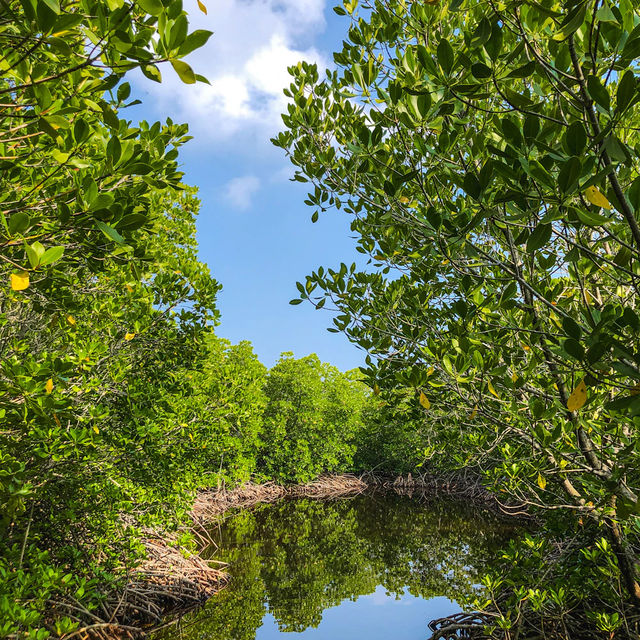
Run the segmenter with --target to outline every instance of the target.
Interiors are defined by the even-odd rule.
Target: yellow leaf
[[[434,372],[434,367],[430,367],[427,372],[427,376],[431,376]]]
[[[373,389],[375,395],[379,395],[380,393],[380,389],[376,382],[375,384],[374,382]]]
[[[76,321],[74,317],[71,315],[67,315],[66,319],[69,324],[73,326],[77,325],[76,324]]]
[[[127,290],[129,293],[133,292],[133,287],[131,285],[127,284],[125,286]]]
[[[590,186],[585,190],[584,194],[590,203],[602,208],[609,210],[611,209],[611,205],[607,198],[594,186]]]
[[[47,394],[50,394],[52,392],[54,385],[53,381],[50,377],[46,382],[45,386],[45,390]]]
[[[587,397],[587,387],[583,379],[577,386],[571,394],[567,402],[567,408],[571,411],[577,411],[583,407],[586,401]]]
[[[207,14],[207,9],[205,5],[199,0],[197,0],[197,4],[201,12],[203,12],[206,16]]]
[[[97,426],[93,426],[93,431],[97,434],[99,434],[99,428]]]
[[[129,332],[125,334],[124,338],[126,341],[130,341],[134,338],[136,334],[134,333]]]
[[[515,383],[519,378],[519,376],[514,372],[511,377],[512,382]]]
[[[57,415],[55,413],[53,416],[56,423],[58,427],[61,427],[61,423]]]
[[[403,204],[408,204],[410,199],[405,196],[401,196],[399,199],[399,201]]]
[[[29,274],[25,271],[17,273],[10,273],[10,280],[11,288],[16,291],[24,290],[28,288],[30,283],[29,278]]]
[[[547,482],[545,478],[539,473],[538,475],[537,482],[540,489],[544,490],[547,484]]]
[[[529,351],[530,350],[530,346],[526,345],[523,345],[523,349],[526,351]]]
[[[489,392],[497,398],[499,398],[499,396],[496,391],[491,382],[489,380],[487,384]]]
[[[473,420],[476,417],[478,409],[478,405],[476,405],[472,411],[469,417],[469,419]]]
[[[426,409],[428,410],[429,409],[431,405],[429,400],[422,390],[420,393],[419,400],[420,404]]]

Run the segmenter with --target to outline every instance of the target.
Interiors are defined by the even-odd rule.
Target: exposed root
[[[458,613],[447,617],[433,620],[428,624],[432,634],[429,640],[458,640],[462,638],[485,638],[484,627],[489,624],[491,620],[489,614],[473,613]]]
[[[190,553],[170,536],[162,536],[148,531],[143,541],[146,551],[146,557],[142,564],[134,571],[131,578],[120,592],[108,595],[99,611],[89,612],[77,601],[52,603],[55,609],[54,614],[65,615],[81,620],[91,619],[91,623],[64,636],[64,640],[112,640],[116,638],[134,638],[144,634],[145,629],[158,626],[170,612],[201,604],[221,589],[227,581],[227,575],[219,568],[214,568],[197,554]]]
[[[528,519],[532,518],[525,508],[520,505],[508,505],[500,501],[497,496],[486,489],[480,476],[472,472],[466,471],[449,473],[445,475],[428,473],[403,476],[391,476],[382,474],[368,473],[362,474],[361,479],[370,487],[377,487],[411,497],[425,495],[432,497],[449,497],[467,501],[477,506],[508,516]]]
[[[307,497],[319,499],[328,499],[336,497],[341,497],[363,493],[367,488],[368,484],[360,478],[353,475],[345,474],[339,475],[322,476],[313,482],[301,485],[294,485],[288,489],[288,495],[299,497]]]
[[[231,509],[240,508],[249,508],[258,504],[274,502],[284,497],[307,497],[317,499],[330,499],[363,493],[368,487],[367,483],[357,476],[348,474],[340,475],[327,475],[305,484],[284,486],[273,483],[257,484],[249,483],[231,490],[216,490],[199,492],[194,503],[191,514],[195,522],[203,524]]]
[[[197,494],[191,513],[195,523],[203,524],[209,521],[231,509],[242,508],[249,508],[261,503],[274,502],[288,494],[286,488],[272,482],[262,484],[249,483],[230,490],[216,490],[202,491]]]

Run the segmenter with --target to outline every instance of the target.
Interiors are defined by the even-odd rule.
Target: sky
[[[280,116],[287,106],[282,90],[291,82],[286,68],[302,60],[318,63],[320,71],[332,66],[332,52],[340,49],[348,28],[348,20],[332,12],[334,0],[203,0],[208,15],[198,9],[196,0],[183,0],[192,29],[207,29],[215,33],[204,47],[190,54],[185,60],[212,84],[183,85],[169,65],[161,66],[163,81],[160,85],[139,76],[132,82],[133,92],[144,104],[129,113],[130,118],[188,123],[194,139],[179,150],[186,183],[197,186],[202,203],[197,229],[200,259],[208,264],[213,276],[224,286],[218,300],[222,321],[216,332],[234,343],[250,339],[261,361],[271,367],[283,351],[292,351],[297,358],[313,353],[344,370],[362,365],[365,354],[349,343],[344,335],[326,332],[331,323],[331,312],[316,310],[307,303],[291,307],[289,300],[298,297],[295,283],[320,266],[333,267],[357,261],[355,242],[350,234],[348,215],[334,211],[323,214],[317,223],[311,223],[312,209],[303,204],[307,192],[304,184],[292,182],[293,168],[282,150],[273,146],[269,140],[283,128]]]

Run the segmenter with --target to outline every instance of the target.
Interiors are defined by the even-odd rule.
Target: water
[[[378,493],[333,501],[287,500],[234,514],[209,530],[218,548],[210,556],[229,563],[232,584],[202,608],[183,617],[180,623],[162,632],[163,640],[353,640],[361,637],[370,640],[423,640],[429,636],[428,621],[460,611],[480,591],[479,579],[513,531],[490,516],[451,502],[433,501]]]

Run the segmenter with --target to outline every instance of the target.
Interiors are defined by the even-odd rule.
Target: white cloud
[[[208,10],[207,17],[199,11],[195,0],[186,0],[185,7],[189,16],[191,30],[208,29],[214,32],[208,43],[188,56],[187,60],[196,72],[206,76],[211,84],[182,85],[168,65],[163,68],[163,83],[159,85],[144,80],[144,89],[152,93],[154,103],[165,112],[169,111],[175,119],[188,122],[198,137],[206,136],[218,140],[227,139],[240,131],[266,139],[282,128],[280,114],[286,110],[287,99],[281,92],[291,81],[285,68],[302,60],[318,63],[322,70],[327,66],[321,55],[310,43],[313,36],[323,30],[326,0],[204,0]]]
[[[224,198],[236,209],[243,211],[249,209],[252,203],[252,199],[255,194],[260,188],[260,180],[255,176],[249,175],[232,179],[227,184],[224,190]]]

